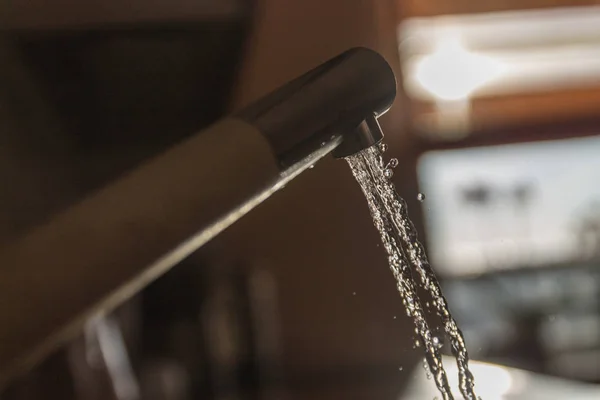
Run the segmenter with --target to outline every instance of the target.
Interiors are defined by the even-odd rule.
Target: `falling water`
[[[424,311],[416,291],[417,284],[412,273],[419,275],[421,286],[431,294],[436,311],[441,320],[444,330],[450,341],[452,354],[456,357],[459,373],[459,389],[466,400],[476,400],[473,377],[468,367],[468,356],[463,336],[449,310],[438,280],[429,264],[423,248],[417,238],[416,230],[408,217],[406,203],[397,193],[390,179],[393,174],[392,170],[399,162],[395,159],[390,160],[388,164],[384,164],[382,154],[385,149],[385,145],[371,147],[347,158],[350,167],[366,198],[374,223],[380,234],[382,242],[387,253],[390,268],[397,282],[397,288],[401,295],[408,316],[412,318],[418,339],[424,346],[426,363],[444,400],[453,399],[439,351],[439,340],[433,336],[424,315]],[[421,195],[418,200],[423,201],[425,196]]]

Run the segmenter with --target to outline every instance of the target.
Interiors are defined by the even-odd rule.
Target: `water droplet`
[[[314,164],[311,165],[307,168],[312,169],[314,168]]]
[[[387,178],[391,178],[393,175],[393,171],[390,169],[385,169],[383,172],[384,176]]]
[[[394,316],[393,315],[393,319],[396,319],[398,317]]]
[[[424,196],[426,195],[420,192],[417,195],[417,200],[421,202],[423,202],[424,201],[426,197]]]
[[[387,144],[383,143],[380,143],[379,146],[379,148],[382,153],[385,152],[388,148]]]
[[[324,141],[322,142],[321,143],[321,147],[325,146],[326,144],[326,142]]]
[[[355,296],[356,294],[356,292],[353,292],[352,295]]]
[[[424,357],[423,362],[423,367],[425,371],[425,374],[428,380],[431,379],[431,372],[428,364],[426,359]]]
[[[403,367],[401,367],[403,366],[399,367],[399,371],[403,371]]]
[[[416,348],[418,348],[422,345],[421,344],[419,340],[415,340],[414,344]]]
[[[439,349],[444,346],[443,345],[439,338],[435,336],[432,339],[433,346],[437,349]]]
[[[391,158],[388,163],[386,167],[392,169],[397,167],[399,163],[398,159],[396,158]]]

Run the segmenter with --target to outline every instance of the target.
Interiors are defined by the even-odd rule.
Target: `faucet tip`
[[[355,128],[353,132],[346,134],[342,142],[331,154],[336,158],[341,158],[350,156],[359,152],[380,142],[384,136],[376,116],[373,114],[368,116]]]

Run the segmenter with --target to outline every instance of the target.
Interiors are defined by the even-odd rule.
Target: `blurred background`
[[[0,3],[0,245],[6,244],[164,149],[348,48],[363,45],[381,52],[396,71],[400,93],[393,108],[381,120],[391,156],[401,160],[393,178],[427,247],[454,314],[466,336],[479,392],[483,399],[584,399],[600,397],[600,252],[600,5],[595,1],[517,0],[173,0],[169,1],[113,0],[16,0]],[[115,311],[91,319],[77,338],[16,379],[0,393],[1,400],[58,398],[90,400],[269,399],[433,399],[436,389],[422,369],[422,349],[412,347],[413,328],[403,309],[364,200],[345,163],[329,157]],[[446,360],[450,376],[457,375],[451,359]],[[232,168],[244,168],[244,160],[231,160]]]

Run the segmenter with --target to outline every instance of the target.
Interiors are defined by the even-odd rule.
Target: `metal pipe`
[[[376,53],[366,49],[354,49],[335,58],[269,95],[232,118],[224,119],[132,172],[0,251],[0,387],[18,372],[26,369],[58,345],[77,333],[86,319],[95,314],[116,307],[251,210],[304,170],[329,153],[337,149],[339,157],[372,145],[382,137],[375,117],[388,110],[395,93],[395,79],[387,63]],[[232,167],[231,160],[243,160],[243,168]]]

